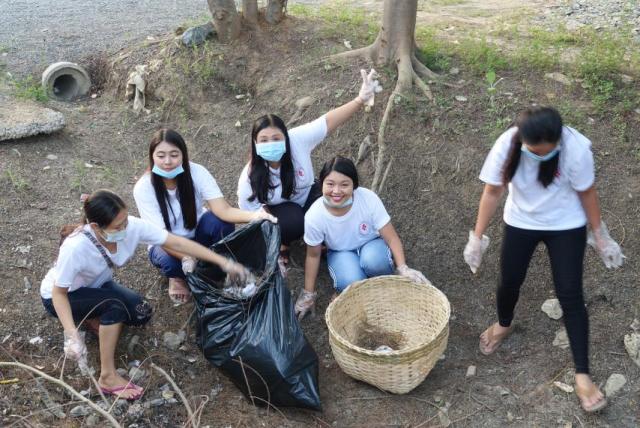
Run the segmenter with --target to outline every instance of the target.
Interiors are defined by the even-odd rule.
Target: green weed
[[[288,7],[288,13],[292,15],[308,18],[320,20],[323,24],[321,31],[322,36],[328,38],[337,38],[349,40],[364,44],[369,44],[373,42],[378,32],[378,16],[368,12],[363,8],[355,7],[342,0],[335,0],[327,4],[324,4],[319,7],[315,8],[303,5],[292,5]]]
[[[479,74],[484,74],[492,70],[495,72],[509,68],[508,56],[504,53],[495,45],[487,41],[486,38],[477,39],[473,38],[468,38],[460,41],[459,44],[454,46],[454,51],[467,66],[473,71]]]
[[[10,80],[14,87],[14,94],[17,98],[22,99],[31,100],[41,102],[45,102],[48,100],[48,96],[45,90],[40,83],[35,81],[34,77],[29,77],[25,79],[16,79]]]
[[[16,191],[21,192],[26,190],[30,188],[29,182],[22,177],[16,172],[15,172],[10,168],[6,168],[5,175],[8,179],[12,186]]]
[[[428,27],[419,27],[416,32],[416,38],[419,47],[416,52],[417,59],[433,71],[445,71],[449,69],[450,65],[450,58],[445,54],[445,50],[442,42],[437,39],[435,33],[435,29]]]
[[[88,169],[83,161],[79,160],[75,160],[73,164],[74,168],[74,172],[71,177],[70,182],[71,189],[79,193],[83,193],[87,187]]]

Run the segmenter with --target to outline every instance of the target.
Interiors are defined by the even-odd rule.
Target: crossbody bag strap
[[[105,249],[104,248],[96,239],[91,233],[85,230],[82,230],[83,234],[92,242],[99,251],[107,264],[109,268],[113,269],[116,267],[111,259],[107,254]]]

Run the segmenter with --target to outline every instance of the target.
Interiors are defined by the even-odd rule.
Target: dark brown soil
[[[116,354],[120,368],[137,358],[148,373],[144,401],[159,397],[164,380],[147,366],[151,360],[174,378],[196,409],[202,406],[201,424],[218,427],[295,426],[375,427],[446,426],[438,411],[443,408],[455,426],[637,426],[640,422],[640,370],[625,353],[623,339],[633,319],[640,317],[638,245],[640,209],[640,114],[625,110],[621,122],[608,110],[598,114],[580,88],[567,88],[546,80],[535,70],[505,72],[492,109],[482,76],[473,75],[461,67],[459,89],[434,84],[435,105],[422,98],[404,100],[395,107],[387,132],[394,164],[381,196],[404,243],[409,265],[419,269],[450,298],[452,309],[448,349],[424,382],[406,396],[391,396],[347,376],[338,368],[329,347],[327,330],[322,315],[306,318],[301,324],[320,359],[320,393],[324,411],[254,408],[231,383],[205,360],[196,347],[190,305],[173,308],[160,275],[150,266],[144,249],[116,276],[124,284],[146,295],[154,303],[155,317],[144,329],[125,329]],[[367,65],[352,62],[325,67],[320,58],[344,48],[342,39],[317,39],[314,24],[291,19],[284,27],[225,47],[212,42],[195,53],[157,43],[118,61],[107,91],[73,104],[49,104],[65,114],[68,125],[62,133],[0,144],[1,183],[0,204],[3,268],[0,272],[0,361],[18,360],[59,378],[62,337],[59,321],[46,316],[39,298],[39,283],[56,255],[59,226],[79,219],[81,193],[107,186],[122,195],[134,213],[132,186],[146,167],[148,142],[154,130],[161,125],[176,127],[188,141],[191,159],[209,168],[230,202],[234,203],[237,179],[247,159],[251,121],[267,111],[291,118],[295,100],[311,94],[316,100],[299,123],[311,120],[357,95],[360,68]],[[583,284],[590,316],[592,375],[601,384],[613,373],[625,374],[628,382],[603,413],[584,415],[575,396],[554,388],[553,380],[571,381],[571,352],[552,346],[553,337],[563,322],[551,320],[539,310],[543,301],[554,294],[545,249],[535,252],[517,310],[515,331],[493,356],[485,357],[478,352],[478,336],[495,318],[495,294],[502,223],[498,214],[487,232],[493,240],[477,275],[471,275],[461,256],[468,232],[474,222],[481,188],[477,175],[495,137],[518,110],[535,103],[560,105],[568,123],[592,139],[597,166],[597,185],[606,222],[628,256],[624,268],[608,272],[591,249],[587,249]],[[57,419],[45,411],[34,378],[20,369],[2,369],[2,379],[19,378],[19,383],[0,385],[0,424],[4,426],[80,426],[84,420]],[[360,113],[317,148],[313,156],[316,167],[337,152],[355,158],[359,144],[367,134],[375,138],[385,102],[394,83],[394,70],[381,70],[383,91],[371,113]],[[150,78],[149,114],[133,115],[123,100],[122,83],[135,64],[149,63],[158,58],[161,67]],[[139,427],[182,426],[188,417],[182,405],[167,405],[146,409]],[[304,247],[293,245],[288,285],[293,291],[303,285]],[[325,267],[321,268],[317,309],[322,314],[334,294]],[[162,334],[187,329],[186,344],[176,352],[163,347]],[[91,382],[67,365],[63,378],[79,390],[89,389]],[[67,411],[77,404],[58,387],[48,384],[49,394]],[[194,71],[206,53],[213,59],[215,75]],[[358,166],[365,188],[372,180],[371,158]],[[97,364],[97,340],[89,339],[90,362]],[[468,365],[477,365],[477,377],[465,378]],[[36,335],[45,339],[39,346],[28,343]],[[625,88],[631,93],[639,90],[637,81]],[[141,346],[127,347],[135,334]],[[468,102],[455,102],[455,95],[466,95]],[[188,66],[180,71],[183,58]]]

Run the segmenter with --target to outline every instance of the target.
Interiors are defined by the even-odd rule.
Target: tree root
[[[370,45],[365,47],[347,51],[336,54],[330,56],[325,58],[327,60],[350,59],[350,58],[359,57],[368,61],[373,61],[374,45]]]
[[[382,182],[381,177],[384,167],[384,162],[386,150],[386,144],[384,138],[384,136],[389,117],[394,105],[396,96],[400,95],[399,90],[399,82],[389,98],[383,116],[378,132],[377,142],[378,144],[378,151],[373,179],[371,187],[371,190],[377,193],[381,187]]]
[[[417,73],[414,68],[413,73],[413,82],[423,93],[430,101],[434,102],[434,98],[432,93],[429,87],[422,79]]]

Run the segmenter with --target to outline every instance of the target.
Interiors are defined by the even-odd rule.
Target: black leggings
[[[556,295],[562,308],[564,321],[574,359],[576,373],[589,374],[588,349],[588,337],[589,333],[588,316],[584,303],[582,285],[583,262],[586,242],[586,227],[560,231],[542,231],[521,229],[506,225],[504,233],[501,258],[501,277],[497,292],[497,307],[499,323],[505,327],[510,326],[514,315],[514,308],[518,300],[520,288],[525,278],[527,269],[533,253],[538,243],[542,240],[548,249]]]
[[[306,212],[315,200],[321,196],[320,183],[316,180],[312,186],[309,194],[304,206],[302,207],[296,203],[292,202],[286,202],[276,205],[269,205],[268,208],[273,215],[278,218],[278,224],[280,225],[281,237],[281,244],[288,246],[292,242],[303,237],[304,231],[304,216]]]

